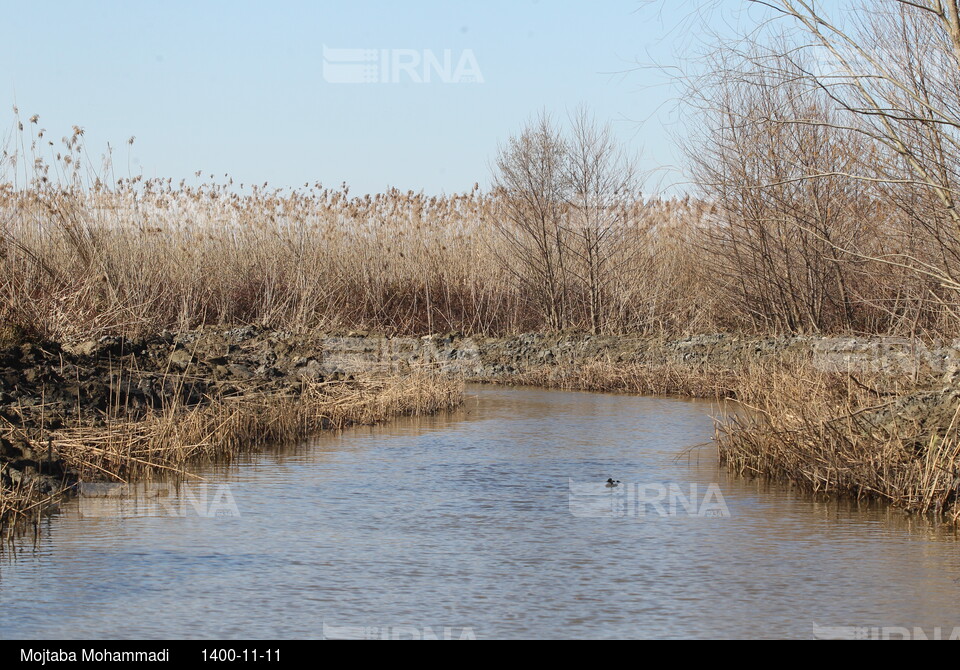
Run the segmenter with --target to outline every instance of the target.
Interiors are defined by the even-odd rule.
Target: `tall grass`
[[[115,418],[104,425],[77,423],[60,430],[34,435],[25,432],[20,436],[34,452],[53,455],[59,466],[73,471],[72,481],[134,481],[152,473],[190,476],[189,468],[202,460],[226,461],[244,451],[300,440],[322,429],[341,429],[350,425],[379,423],[400,415],[423,415],[458,406],[464,397],[462,379],[416,370],[402,376],[380,376],[349,382],[305,382],[301,393],[286,395],[252,393],[191,406],[173,402],[137,421]],[[33,479],[28,485],[21,482],[10,488],[0,486],[0,522],[28,520],[63,491],[42,494]]]
[[[0,161],[0,321],[44,337],[75,339],[111,333],[129,335],[223,323],[249,323],[292,330],[360,330],[414,334],[451,331],[494,336],[555,328],[517,273],[519,248],[509,243],[509,222],[501,219],[507,192],[479,190],[446,196],[396,191],[362,196],[312,183],[293,190],[215,180],[192,184],[165,179],[113,178],[113,165],[91,168],[80,130],[44,152],[46,137],[37,125],[29,124]],[[794,236],[795,220],[767,230],[775,239],[763,242],[765,248],[778,248],[780,256],[743,263],[744,248],[729,243],[730,211],[692,198],[637,198],[604,234],[611,238],[603,282],[571,274],[566,283],[565,328],[589,330],[597,323],[596,304],[604,306],[603,332],[691,333],[725,331],[908,332],[918,324],[940,329],[952,305],[911,299],[927,290],[890,265],[837,259],[835,250],[792,249],[806,242]],[[823,276],[843,275],[843,319],[781,319],[781,305],[803,302],[813,261]],[[859,234],[874,255],[896,213],[870,204],[841,210],[838,216],[857,217]],[[836,296],[821,296],[811,310],[821,310]],[[807,278],[803,281],[779,282],[778,277]]]
[[[913,512],[943,514],[958,522],[960,516],[960,395],[904,387],[905,379],[878,376],[871,380],[827,369],[813,360],[766,360],[746,367],[738,377],[738,397],[742,406],[730,419],[718,423],[717,439],[721,461],[740,474],[793,482],[808,491],[886,501]]]
[[[216,402],[190,407],[171,405],[141,421],[115,421],[104,427],[75,427],[55,433],[50,439],[55,452],[84,477],[124,479],[152,471],[179,471],[188,464],[202,458],[228,459],[243,450],[299,440],[322,429],[341,429],[349,425],[378,423],[399,415],[424,415],[459,405],[462,401],[463,384],[460,380],[423,372],[414,372],[405,376],[372,378],[354,382],[306,383],[301,393],[294,395],[259,394],[220,399]]]
[[[343,191],[310,188],[296,193],[254,189],[242,196],[223,185],[173,188],[161,182],[125,182],[112,191],[53,188],[0,191],[0,271],[1,316],[50,337],[74,337],[106,333],[131,334],[215,323],[251,323],[289,329],[354,329],[417,334],[455,330],[475,334],[500,334],[541,329],[543,324],[528,298],[499,260],[507,253],[490,224],[495,197],[477,192],[440,198],[394,191],[355,199]],[[656,281],[654,272],[621,286],[614,301],[623,327],[650,327],[674,320],[685,312],[678,294],[683,282],[644,287],[639,282]],[[644,217],[625,233],[655,256],[674,243],[670,229],[688,208],[680,202],[638,203]],[[657,241],[646,241],[656,221]]]

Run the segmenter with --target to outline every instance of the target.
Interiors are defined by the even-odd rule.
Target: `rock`
[[[276,368],[266,365],[261,365],[255,372],[255,376],[265,379],[275,379],[283,376],[282,372]]]
[[[88,340],[78,344],[66,345],[63,348],[64,351],[75,356],[94,358],[98,357],[105,352],[110,350],[111,346],[115,344],[114,338],[101,338],[101,340]]]
[[[98,356],[111,355],[119,355],[123,353],[126,343],[123,337],[103,336],[98,342],[96,353]]]
[[[225,383],[219,386],[220,393],[224,396],[232,396],[237,395],[241,392],[233,384]]]
[[[300,369],[300,374],[301,378],[316,381],[323,381],[322,366],[316,359],[311,359]]]
[[[232,364],[226,367],[230,375],[238,379],[246,380],[253,377],[253,373],[250,368],[244,365],[236,364]]]
[[[189,366],[193,358],[192,354],[185,349],[179,349],[172,353],[169,360],[171,365],[184,369]]]
[[[178,332],[173,338],[173,342],[177,345],[186,345],[195,343],[200,337],[201,333],[194,331]]]
[[[222,335],[237,342],[242,342],[254,338],[257,334],[257,330],[251,326],[239,328],[226,331]]]

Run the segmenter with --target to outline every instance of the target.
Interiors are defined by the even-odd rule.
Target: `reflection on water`
[[[249,457],[240,463],[203,472],[205,493],[164,489],[147,496],[169,496],[165,503],[98,503],[96,515],[75,501],[48,522],[37,545],[0,559],[0,637],[105,637],[316,638],[332,632],[345,637],[812,637],[815,627],[893,627],[951,630],[960,626],[960,545],[951,533],[882,506],[817,501],[782,488],[730,477],[718,469],[713,449],[683,450],[711,439],[713,406],[708,403],[584,393],[474,387],[463,411],[323,436],[295,449]],[[714,484],[729,514],[701,513],[695,504],[661,515],[655,504],[660,491],[705,491]],[[598,492],[612,503],[581,515],[574,506],[571,485],[602,486],[609,477],[622,482],[617,488]],[[215,496],[228,493],[237,514],[211,513]]]

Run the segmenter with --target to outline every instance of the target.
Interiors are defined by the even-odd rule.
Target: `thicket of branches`
[[[718,275],[729,279],[731,306],[757,327],[785,330],[954,333],[960,256],[960,215],[956,209],[960,105],[960,16],[956,2],[889,0],[837,3],[826,13],[823,3],[788,0],[750,3],[765,10],[755,30],[737,40],[726,39],[717,46],[701,75],[692,79],[688,93],[694,117],[703,121],[687,148],[703,197],[718,206],[719,220],[708,229],[713,252],[708,255]]]

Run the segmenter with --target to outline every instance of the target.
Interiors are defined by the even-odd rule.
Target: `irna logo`
[[[323,46],[323,78],[329,84],[394,84],[405,83],[422,84],[439,83],[443,84],[484,83],[483,75],[473,51],[469,48],[456,53],[448,48],[439,53],[432,50],[391,49],[331,48]]]

